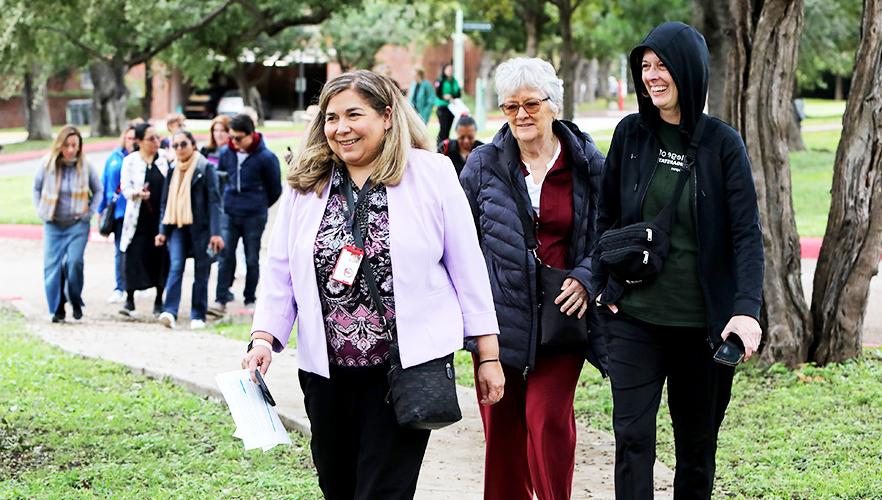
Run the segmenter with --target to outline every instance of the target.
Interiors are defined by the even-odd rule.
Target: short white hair
[[[562,108],[563,100],[563,81],[559,79],[553,66],[547,61],[537,58],[516,57],[508,60],[499,65],[496,70],[495,79],[496,92],[498,96],[498,101],[500,105],[520,90],[528,88],[538,90],[546,94],[556,115]]]

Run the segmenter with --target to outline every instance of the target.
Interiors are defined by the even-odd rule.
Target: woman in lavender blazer
[[[357,254],[352,229],[356,223],[364,236],[364,258],[368,259],[389,322],[395,326],[404,369],[460,350],[466,337],[476,337],[478,348],[478,384],[483,405],[493,404],[501,399],[505,380],[498,360],[497,321],[487,272],[471,220],[470,208],[449,159],[432,151],[424,124],[390,79],[363,70],[339,76],[326,84],[319,99],[320,112],[312,122],[305,149],[290,170],[269,247],[266,278],[257,303],[248,352],[242,362],[243,368],[268,370],[272,353],[284,349],[296,320],[300,382],[312,431],[311,446],[321,489],[328,499],[377,498],[412,498],[430,431],[399,427],[390,405],[386,403],[389,348],[379,315],[357,264],[351,266],[355,279],[343,277],[346,258]],[[347,192],[353,197],[355,217],[348,215]]]

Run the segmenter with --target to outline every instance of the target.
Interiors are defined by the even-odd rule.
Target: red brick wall
[[[20,96],[5,100],[0,100],[0,128],[4,128],[25,127],[25,123],[22,100]],[[68,102],[73,99],[78,99],[82,97],[49,97],[49,104],[51,121],[53,125],[60,125],[66,123],[66,107]]]

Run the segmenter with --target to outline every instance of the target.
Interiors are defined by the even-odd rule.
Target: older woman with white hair
[[[500,357],[506,380],[504,400],[494,406],[481,406],[486,442],[485,475],[485,499],[543,499],[570,498],[575,454],[574,392],[585,358],[605,374],[606,343],[589,318],[595,318],[589,254],[595,239],[595,212],[604,158],[589,135],[570,122],[556,118],[562,106],[563,85],[550,64],[540,59],[515,58],[500,65],[495,75],[500,107],[508,120],[491,142],[475,150],[468,158],[460,179],[469,200],[491,280],[500,331]]]

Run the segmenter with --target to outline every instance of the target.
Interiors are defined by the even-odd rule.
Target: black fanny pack
[[[595,258],[599,258],[602,265],[612,277],[627,285],[635,285],[651,279],[660,273],[670,250],[672,225],[676,217],[676,206],[694,167],[696,153],[704,128],[706,118],[703,114],[698,121],[685,157],[684,172],[679,176],[671,199],[652,221],[635,223],[620,228],[607,230],[599,238],[595,252]]]

